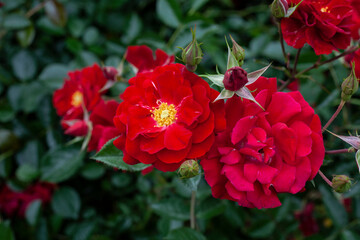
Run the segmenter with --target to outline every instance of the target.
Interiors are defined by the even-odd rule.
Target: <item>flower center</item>
[[[326,6],[327,7],[323,7],[319,10],[324,13],[327,12],[325,13],[330,13],[330,11],[328,7]]]
[[[171,125],[177,118],[176,116],[177,110],[176,110],[174,105],[172,104],[168,105],[167,103],[161,103],[158,107],[158,108],[153,107],[153,109],[149,111],[152,113],[152,118],[157,122],[157,126],[162,127]]]
[[[83,100],[83,94],[79,91],[77,91],[73,93],[71,100],[71,105],[75,107],[79,107],[81,104]]]

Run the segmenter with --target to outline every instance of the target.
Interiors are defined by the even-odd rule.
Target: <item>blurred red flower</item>
[[[61,124],[64,129],[66,134],[77,136],[84,136],[87,132],[87,125],[84,119],[84,107],[87,111],[91,111],[101,99],[102,89],[107,82],[103,70],[96,64],[90,67],[87,67],[77,71],[69,72],[69,79],[66,80],[62,88],[55,91],[53,98],[53,104],[58,115],[63,117]]]
[[[130,85],[121,96],[123,100],[118,107],[114,121],[115,125],[122,134],[114,141],[114,145],[123,151],[125,162],[132,165],[139,163],[152,164],[156,168],[162,171],[174,171],[187,159],[200,158],[208,151],[213,143],[215,136],[214,132],[225,128],[223,101],[212,102],[220,94],[209,87],[208,83],[193,73],[186,70],[185,66],[176,63],[155,68],[153,72],[142,72],[129,80]]]
[[[154,70],[157,66],[162,66],[174,63],[174,56],[170,56],[162,50],[158,48],[155,52],[156,56],[154,60],[153,52],[148,46],[144,45],[139,45],[141,46],[129,46],[127,49],[126,56],[126,60],[130,63],[136,68],[137,68],[137,73],[145,72]]]
[[[304,0],[289,18],[282,18],[281,23],[281,28],[284,39],[287,44],[295,48],[302,48],[306,42],[312,47],[317,55],[326,54],[330,54],[333,50],[346,49],[350,44],[351,39],[352,17],[354,12],[349,0]],[[287,0],[290,5],[295,5],[297,4],[302,0]]]
[[[298,91],[286,93],[276,91],[276,79],[260,77],[256,82],[248,86],[256,100],[264,107],[265,112],[254,102],[236,97],[228,99],[225,105],[227,130],[218,134],[214,144],[206,158],[201,161],[206,180],[211,187],[214,198],[227,199],[237,201],[239,205],[254,208],[273,208],[281,205],[276,193],[289,192],[295,194],[304,188],[306,181],[313,179],[317,173],[323,161],[324,155],[324,148],[319,117],[315,115],[313,110]]]
[[[101,100],[91,113],[90,118],[91,123],[92,121],[93,128],[91,138],[88,147],[88,151],[92,151],[94,150],[99,151],[106,142],[115,137],[120,135],[120,133],[115,126],[113,120],[119,103],[113,100],[107,101]]]
[[[0,211],[4,213],[9,217],[13,217],[16,216],[20,217],[24,217],[26,210],[30,203],[35,200],[40,199],[44,205],[51,201],[52,194],[56,187],[56,185],[51,183],[39,182],[32,185],[20,192],[16,192],[11,189],[5,184],[0,191]]]
[[[355,64],[355,74],[358,79],[360,79],[360,49],[352,53],[345,56],[345,60],[349,65],[350,66],[352,62],[353,63]]]
[[[314,204],[312,203],[308,203],[305,207],[302,212],[295,214],[295,216],[299,221],[300,223],[299,228],[303,234],[305,236],[309,236],[317,233],[318,231],[319,233],[319,227],[314,217],[313,218]]]

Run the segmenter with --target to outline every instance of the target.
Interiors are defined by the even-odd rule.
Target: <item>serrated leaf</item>
[[[77,219],[80,211],[81,203],[79,195],[74,189],[68,187],[64,187],[59,189],[54,193],[54,195],[51,204],[53,211],[58,215],[65,218]]]
[[[121,150],[114,146],[113,142],[116,138],[110,140],[103,146],[101,150],[92,157],[90,158],[99,161],[106,164],[106,165],[120,169],[128,171],[140,171],[152,165],[147,164],[143,164],[141,163],[133,165],[126,164],[123,160],[123,154]]]
[[[208,78],[211,82],[218,86],[222,87],[223,89],[224,85],[223,83],[224,75],[222,74],[208,74],[206,75],[200,75],[200,77],[204,77]]]
[[[206,237],[200,233],[190,228],[183,227],[183,228],[176,229],[170,232],[164,239],[167,240],[206,240]]]
[[[248,88],[244,87],[240,88],[237,92],[236,90],[236,93],[239,97],[247,99],[256,103],[259,107],[265,111],[265,110],[255,99]]]
[[[189,220],[190,218],[190,207],[184,203],[181,199],[168,199],[166,200],[162,200],[161,202],[152,204],[151,207],[158,215],[172,219],[181,220]]]
[[[270,67],[271,63],[269,65],[265,67],[255,71],[247,74],[248,82],[245,86],[249,85],[255,82],[266,70]]]
[[[33,201],[28,205],[28,206],[25,213],[25,217],[28,223],[32,226],[36,225],[37,222],[40,214],[41,205],[42,203],[40,199],[38,199]]]
[[[218,100],[227,99],[233,97],[235,93],[234,91],[230,91],[226,89],[223,89],[216,99],[213,101],[216,102]]]
[[[324,203],[328,213],[334,224],[338,228],[346,226],[348,222],[348,215],[344,207],[335,197],[332,192],[330,192],[326,186],[322,185],[320,185],[319,189],[322,195],[322,199]]]

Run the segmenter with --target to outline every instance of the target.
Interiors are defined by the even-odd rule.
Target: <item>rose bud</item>
[[[102,68],[105,78],[109,80],[115,81],[117,80],[118,72],[116,68],[115,67],[107,66]]]
[[[351,186],[351,181],[349,177],[345,175],[335,175],[332,180],[332,187],[334,190],[335,191],[339,193],[343,193],[349,191],[349,190]]]
[[[248,82],[247,73],[245,70],[240,67],[233,67],[229,69],[225,73],[223,81],[225,89],[232,91],[236,91],[245,86],[246,83]]]
[[[194,177],[198,175],[199,175],[199,165],[197,161],[195,160],[185,160],[187,161],[183,162],[178,171],[181,178],[186,179]]]
[[[182,60],[185,64],[188,71],[194,72],[196,69],[198,64],[201,62],[202,58],[202,51],[200,47],[200,44],[197,42],[195,34],[195,30],[191,30],[192,34],[192,40],[190,44],[182,51]]]
[[[355,65],[353,62],[352,66],[352,70],[349,76],[345,79],[344,80],[341,86],[342,89],[341,98],[344,101],[348,101],[351,97],[358,89],[359,85],[358,80],[355,73]]]
[[[244,62],[245,54],[245,50],[237,43],[236,42],[232,37],[230,34],[230,37],[232,41],[233,45],[232,48],[232,52],[234,56],[238,62],[240,66],[242,66]]]
[[[289,8],[288,4],[286,0],[274,0],[272,4],[270,6],[271,12],[273,16],[277,18],[281,18],[285,17],[287,13]]]

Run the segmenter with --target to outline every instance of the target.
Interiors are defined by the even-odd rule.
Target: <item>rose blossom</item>
[[[152,71],[158,66],[162,66],[170,64],[174,62],[174,56],[170,56],[166,54],[163,50],[159,49],[156,50],[155,53],[156,58],[154,60],[153,52],[148,46],[144,45],[139,45],[141,46],[129,46],[127,49],[126,56],[126,60],[130,63],[136,68],[137,68],[137,73]]]
[[[210,148],[214,141],[214,132],[225,128],[223,101],[212,102],[220,94],[211,88],[204,80],[187,70],[183,64],[172,64],[158,67],[152,72],[142,72],[129,80],[130,85],[121,96],[123,100],[118,107],[114,121],[115,125],[122,134],[114,141],[114,145],[123,151],[125,163],[132,164],[140,163],[151,164],[156,168],[162,171],[175,171],[185,160],[202,157]]]
[[[358,79],[360,78],[360,49],[358,49],[358,50],[345,56],[345,60],[351,67],[351,63],[354,63],[355,65],[355,74]]]
[[[101,95],[100,91],[105,85],[107,81],[103,71],[99,66],[95,64],[91,67],[87,67],[77,71],[69,72],[69,79],[66,80],[62,88],[55,91],[53,98],[53,104],[58,115],[63,117],[61,124],[64,129],[66,134],[77,136],[82,136],[86,135],[88,127],[86,121],[84,121],[84,107],[87,111],[91,111],[101,99]]]
[[[0,211],[5,213],[7,216],[12,217],[16,215],[20,217],[24,217],[26,210],[30,203],[37,199],[41,200],[44,205],[50,202],[52,194],[56,187],[56,185],[49,183],[44,182],[40,183],[40,182],[26,188],[25,190],[18,192],[12,190],[5,184],[0,191]]]
[[[260,77],[257,81],[248,86],[256,100],[264,107],[265,112],[254,102],[236,96],[227,100],[225,105],[227,129],[216,136],[215,142],[205,159],[201,160],[206,180],[211,187],[214,198],[228,199],[237,202],[241,206],[254,208],[273,208],[281,205],[276,193],[286,192],[297,193],[304,188],[306,181],[313,179],[321,166],[324,156],[324,151],[320,119],[298,91],[286,93],[276,91],[276,79]]]
[[[350,45],[352,21],[353,9],[349,1],[343,0],[320,0],[316,1],[308,0],[304,0],[289,18],[282,18],[281,23],[281,30],[285,41],[289,45],[295,48],[302,48],[306,42],[312,47],[317,55],[324,54],[329,54],[334,50],[345,49]],[[287,0],[289,4],[296,5],[301,1],[299,0]]]
[[[94,109],[91,113],[90,118],[91,124],[92,122],[93,128],[91,138],[88,147],[88,151],[92,151],[94,150],[99,151],[106,142],[115,137],[120,135],[120,133],[115,126],[113,122],[113,117],[115,116],[116,110],[119,104],[119,103],[113,100],[108,101],[101,101]]]

